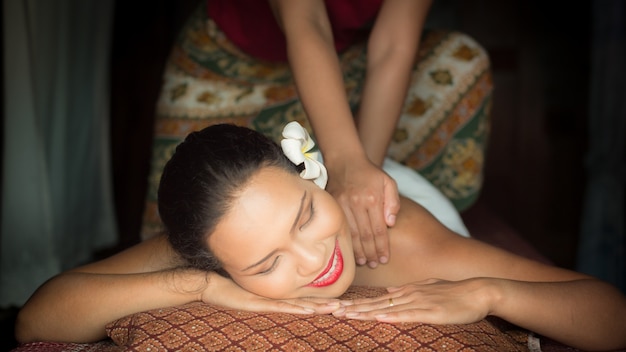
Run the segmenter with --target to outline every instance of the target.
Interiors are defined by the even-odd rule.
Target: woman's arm
[[[359,110],[357,117],[358,132],[363,145],[370,160],[380,166],[384,160],[392,135],[402,111],[413,69],[425,20],[431,4],[431,0],[385,0],[379,13],[368,41],[367,54],[367,73]]]
[[[16,339],[21,342],[43,341],[90,342],[105,338],[105,324],[131,314],[152,309],[179,305],[199,300],[202,287],[206,285],[207,277],[206,273],[171,270],[156,272],[132,274],[96,274],[76,272],[63,273],[55,277],[42,286],[31,298],[19,313],[16,325]]]
[[[21,342],[43,341],[92,342],[106,337],[105,325],[115,320],[131,314],[152,309],[175,306],[196,301],[201,301],[233,308],[254,311],[274,311],[298,314],[328,313],[337,307],[327,304],[332,300],[300,300],[274,301],[254,295],[242,289],[230,280],[215,273],[183,268],[181,261],[171,248],[165,237],[157,237],[141,243],[112,257],[57,275],[41,286],[32,296],[20,311],[16,324],[16,339]]]
[[[614,287],[604,282],[579,273],[539,263],[496,248],[476,240],[463,238],[450,232],[432,217],[427,211],[415,204],[406,202],[402,204],[403,214],[399,218],[397,227],[391,238],[399,238],[399,242],[392,242],[394,257],[388,265],[359,276],[390,287],[388,295],[375,299],[357,301],[336,314],[358,319],[376,319],[389,322],[402,321],[416,321],[439,324],[450,323],[454,324],[475,322],[489,315],[497,316],[517,325],[571,346],[587,350],[604,350],[626,347],[626,297]],[[401,230],[413,233],[413,237],[405,234]],[[390,308],[390,297],[394,304]],[[408,274],[394,274],[401,271]]]
[[[356,258],[359,264],[385,262],[389,255],[388,248],[387,226],[393,226],[399,206],[397,188],[394,181],[369,159],[361,143],[348,102],[338,58],[335,50],[331,27],[323,0],[270,0],[276,19],[286,36],[288,57],[301,101],[307,113],[329,173],[329,181],[327,189],[339,201],[347,216],[351,229]]]
[[[202,288],[206,285],[207,275],[197,271],[177,269],[179,261],[163,237],[156,237],[109,258],[55,276],[40,287],[31,297],[20,311],[16,325],[16,338],[21,342],[42,340],[82,342],[99,340],[105,336],[104,324],[127,315],[154,308],[178,305],[199,299]]]

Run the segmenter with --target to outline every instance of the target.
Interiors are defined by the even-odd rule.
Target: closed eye
[[[258,273],[259,275],[268,274],[275,270],[278,264],[280,256],[276,256],[272,264],[269,268]]]

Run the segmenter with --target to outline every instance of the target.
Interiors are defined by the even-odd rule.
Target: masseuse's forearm
[[[626,301],[619,291],[607,284],[594,279],[563,282],[544,283],[503,280],[494,280],[496,286],[497,298],[492,307],[492,314],[542,335],[550,337],[565,344],[585,350],[609,350],[626,347]]]
[[[398,120],[401,115],[408,89],[424,23],[431,4],[431,0],[385,0],[379,13],[368,41],[367,64],[367,72],[357,119],[358,129],[361,141],[370,160],[378,165],[382,164]]]
[[[207,274],[198,271],[173,269],[168,271],[132,274],[95,274],[76,272],[65,273],[55,277],[42,286],[31,298],[19,313],[16,325],[16,336],[19,342],[44,341],[85,342],[97,341],[105,337],[105,324],[128,315],[151,309],[178,305],[199,300],[201,292],[207,283]]]
[[[356,129],[350,108],[348,104],[339,62],[333,44],[332,35],[328,26],[322,26],[306,21],[290,21],[286,18],[284,26],[287,39],[288,57],[300,97],[316,136],[317,141],[327,163],[332,164],[336,159],[346,158],[365,157]]]
[[[400,116],[409,83],[412,60],[398,55],[402,57],[391,56],[385,58],[368,70],[367,77],[357,119],[358,131],[362,144],[369,159],[374,163],[381,166],[386,155],[388,147]]]

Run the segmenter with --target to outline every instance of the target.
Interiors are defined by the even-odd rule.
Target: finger
[[[313,297],[301,297],[303,298],[292,299],[293,303],[301,303],[324,304],[339,304],[340,300],[336,298]]]
[[[431,314],[428,311],[419,309],[411,309],[409,310],[405,309],[391,312],[385,312],[372,315],[374,319],[380,322],[394,323],[407,322],[435,323],[433,318],[430,317]]]
[[[380,314],[388,313],[391,308],[386,304],[369,304],[367,305],[350,306],[342,307],[332,314],[336,316],[341,316],[354,319],[367,319],[371,320],[374,319],[375,315]]]
[[[403,289],[403,287],[387,287],[386,289],[388,293],[394,293],[399,291]]]
[[[430,310],[426,309],[394,309],[396,310],[389,309],[385,310],[364,312],[359,312],[347,313],[343,315],[344,317],[355,320],[375,320],[381,322],[391,323],[412,322],[418,322],[430,324],[440,324],[445,323],[445,320],[440,319],[437,315]]]
[[[378,256],[376,250],[376,245],[368,212],[364,209],[355,212],[355,216],[360,236],[360,242],[369,266],[373,268],[378,264]]]
[[[361,243],[360,235],[358,230],[357,223],[349,207],[344,207],[342,204],[350,230],[355,260],[358,265],[363,265],[367,263],[367,259]]]
[[[378,297],[374,297],[372,298],[363,298],[347,300],[340,300],[340,305],[346,307],[355,305],[359,305],[370,304],[370,303],[379,301],[382,298]]]
[[[412,307],[414,308],[408,308],[388,311],[379,313],[373,312],[361,313],[359,319],[369,319],[372,315],[378,321],[391,323],[406,322],[419,322],[429,324],[469,324],[477,322],[484,318],[486,316],[479,316],[463,314],[464,313],[454,314],[444,309],[420,308]]]
[[[260,312],[276,312],[280,313],[301,314],[311,314],[315,313],[315,309],[310,307],[306,307],[298,305],[285,301],[264,300],[262,301],[250,301],[248,306],[244,308],[244,310]]]
[[[244,310],[263,312],[275,312],[295,314],[328,314],[340,308],[338,300],[328,300],[302,299],[279,300],[267,299],[263,299],[259,300],[250,300],[248,305]]]
[[[378,205],[374,206],[368,213],[370,217],[370,222],[372,226],[375,250],[376,251],[377,261],[384,264],[388,262],[389,254],[389,238],[387,230],[387,225],[383,217],[383,210],[382,206],[379,202]]]
[[[385,181],[383,185],[384,191],[383,209],[386,225],[390,227],[395,226],[396,217],[400,209],[400,200],[399,196],[396,181],[389,177],[385,179]]]
[[[395,293],[401,291],[405,291],[415,287],[415,286],[428,285],[445,282],[446,281],[436,278],[428,278],[430,279],[426,279],[414,282],[406,285],[400,286],[391,286],[386,288],[386,291],[391,294],[391,293]]]
[[[358,299],[353,301],[349,301],[344,303],[344,301],[341,302],[341,306],[345,308],[346,313],[358,313],[374,311],[378,311],[388,309],[399,306],[404,303],[404,301],[401,296],[389,295],[386,295],[374,298]]]
[[[341,306],[338,299],[318,298],[304,298],[302,299],[296,299],[289,302],[295,305],[301,306],[305,308],[313,309],[317,314],[329,314],[341,308]]]

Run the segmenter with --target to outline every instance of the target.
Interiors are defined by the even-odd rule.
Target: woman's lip
[[[331,285],[336,282],[341,275],[343,271],[343,259],[338,240],[337,239],[333,253],[326,267],[308,286],[313,287],[323,287]]]

